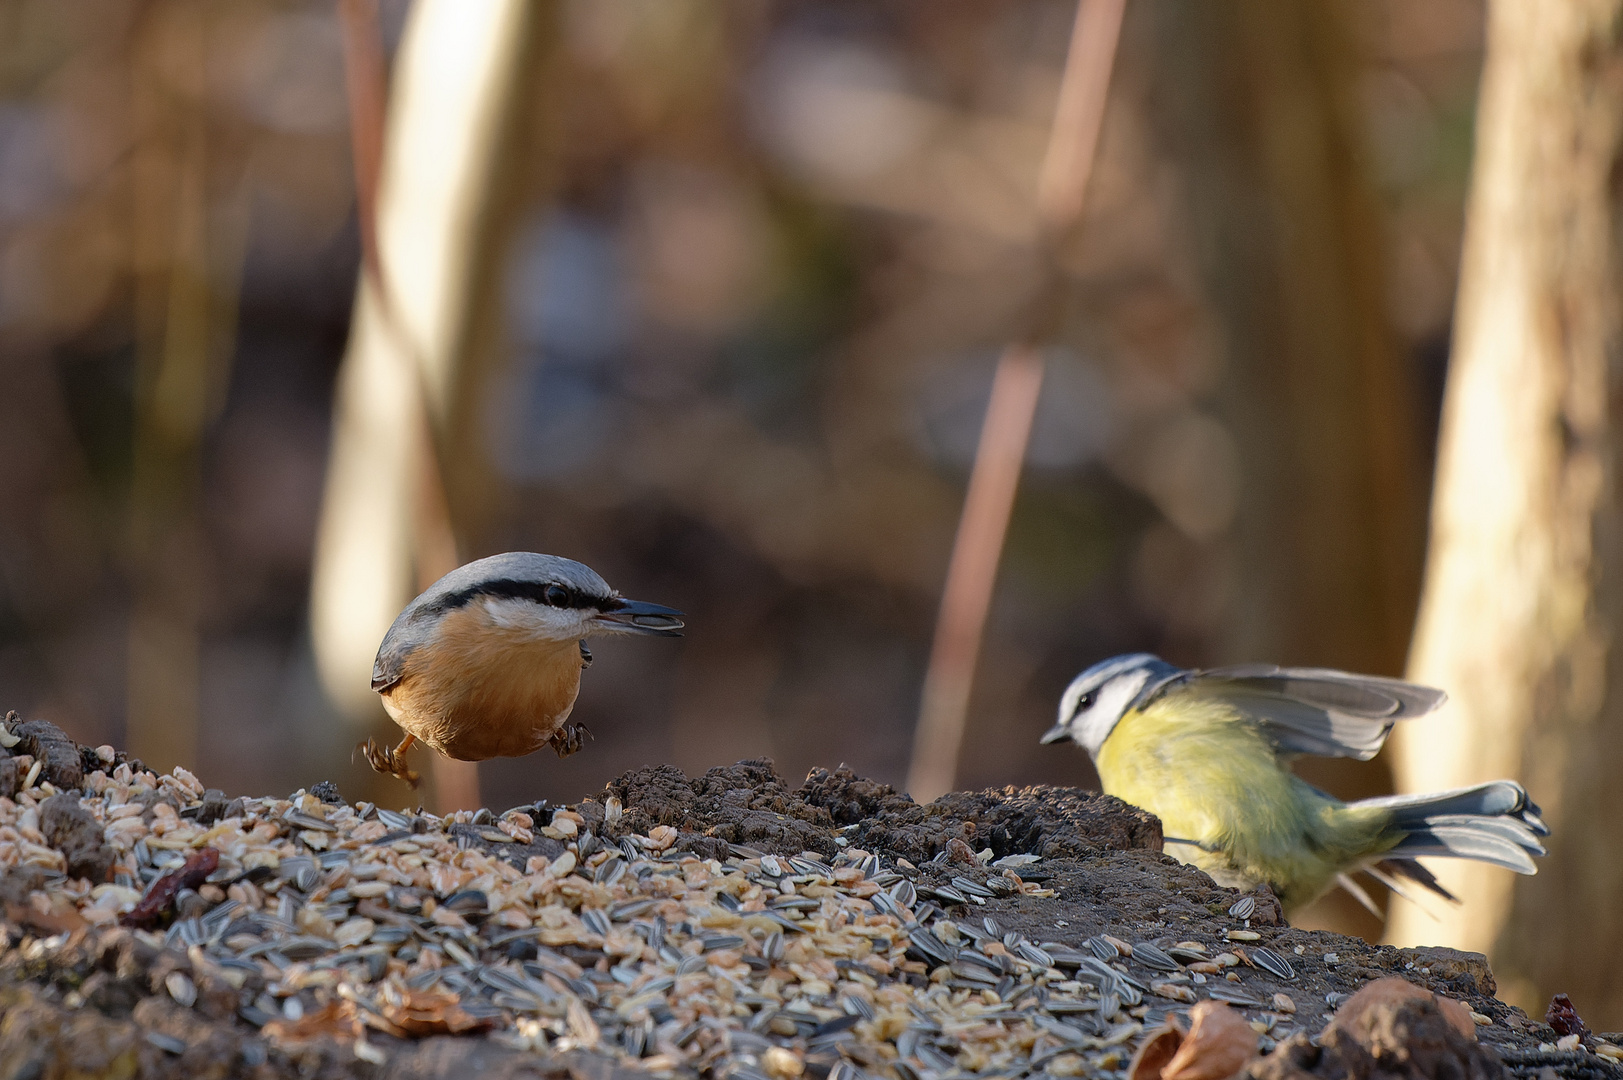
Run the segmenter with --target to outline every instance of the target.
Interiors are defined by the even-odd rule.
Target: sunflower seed
[[[908,933],[908,940],[911,945],[910,951],[917,951],[925,961],[936,965],[949,964],[957,957],[957,950],[950,946],[928,931],[921,929],[917,929]]]
[[[304,812],[296,810],[289,810],[284,816],[283,821],[300,829],[334,833],[338,831],[337,827],[325,820]]]
[[[1281,955],[1266,947],[1256,946],[1248,950],[1248,955],[1255,965],[1283,980],[1290,981],[1296,979],[1296,974],[1290,963]]]
[[[1250,1007],[1260,1007],[1263,1003],[1260,999],[1245,990],[1226,982],[1218,982],[1209,985],[1207,992],[1211,1000]]]
[[[183,1008],[189,1008],[195,1003],[197,995],[195,984],[184,972],[175,971],[167,975],[163,983],[170,997]]]
[[[652,897],[619,902],[611,906],[609,910],[610,918],[615,922],[625,922],[643,915],[652,909],[656,902]]]
[[[821,862],[803,857],[790,857],[789,864],[802,875],[813,875],[826,879],[832,879],[833,873],[832,868]]]
[[[1040,1014],[1033,1015],[1033,1021],[1036,1026],[1067,1043],[1081,1043],[1089,1038],[1088,1034],[1078,1027]]]
[[[816,911],[821,909],[821,901],[813,898],[796,895],[792,895],[774,900],[771,905],[774,909],[783,910]]]
[[[976,896],[987,899],[992,898],[995,894],[973,879],[959,875],[951,877],[951,885],[957,890],[967,896]]]
[[[1256,902],[1253,896],[1247,895],[1241,897],[1232,904],[1228,909],[1229,916],[1243,921],[1252,917],[1256,907]]]
[[[1051,955],[1039,947],[1029,942],[1022,941],[1017,944],[1016,949],[1019,955],[1028,962],[1042,969],[1054,967],[1054,960]]]
[[[1101,936],[1087,938],[1084,944],[1093,955],[1103,962],[1116,959],[1119,955],[1114,945]]]
[[[1096,1012],[1100,1010],[1101,1002],[1094,1000],[1053,998],[1049,1000],[1044,1007],[1046,1011],[1054,1015],[1068,1015],[1082,1013]]]
[[[1162,971],[1178,971],[1179,963],[1156,946],[1148,942],[1139,942],[1132,946],[1132,958],[1148,967]]]
[[[153,1031],[147,1031],[143,1037],[147,1043],[170,1054],[177,1055],[184,1054],[188,1047],[185,1041],[177,1037]]]
[[[464,916],[473,915],[482,915],[488,912],[488,897],[482,890],[470,889],[454,893],[438,905]]]

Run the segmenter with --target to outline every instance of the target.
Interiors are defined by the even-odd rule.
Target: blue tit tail
[[[1465,788],[1421,795],[1402,795],[1362,800],[1354,806],[1386,809],[1391,815],[1388,829],[1402,836],[1375,867],[1393,877],[1407,879],[1449,899],[1454,899],[1415,858],[1423,855],[1474,859],[1530,875],[1537,871],[1531,857],[1546,854],[1539,838],[1550,833],[1524,788],[1514,781],[1502,780]]]

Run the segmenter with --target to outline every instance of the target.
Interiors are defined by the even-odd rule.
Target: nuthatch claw
[[[404,764],[403,751],[418,739],[448,757],[475,762],[498,756],[522,756],[549,745],[562,757],[578,751],[589,732],[567,721],[578,693],[581,672],[593,662],[584,638],[599,634],[681,635],[682,613],[667,607],[623,599],[594,571],[578,562],[554,556],[519,551],[476,561],[447,574],[410,603],[391,626],[378,652],[371,681],[389,714],[408,735],[394,751],[368,743],[363,749],[373,767],[414,783],[416,777]]]
[[[551,738],[550,744],[560,758],[565,758],[579,751],[583,747],[585,738],[594,738],[583,723],[564,724]]]
[[[391,774],[407,783],[414,789],[420,784],[420,775],[406,765],[405,752],[415,740],[409,734],[398,747],[392,749],[386,745],[379,745],[371,738],[356,746],[375,771]]]

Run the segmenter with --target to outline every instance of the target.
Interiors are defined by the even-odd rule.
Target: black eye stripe
[[[1079,698],[1077,704],[1073,713],[1073,717],[1091,708],[1096,702],[1098,695],[1098,690],[1094,689],[1086,692]]]
[[[438,610],[448,610],[460,607],[479,597],[489,597],[503,599],[523,599],[548,606],[573,609],[607,611],[620,602],[614,597],[589,596],[555,582],[547,583],[504,579],[486,582],[439,598],[431,607]]]

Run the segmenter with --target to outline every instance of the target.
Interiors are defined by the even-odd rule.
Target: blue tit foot
[[[584,670],[590,667],[593,661],[593,657],[584,640],[579,642],[579,648],[581,659],[581,668]]]

